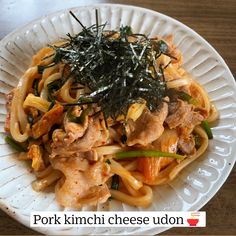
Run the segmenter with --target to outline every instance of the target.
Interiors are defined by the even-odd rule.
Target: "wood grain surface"
[[[51,12],[66,8],[97,3],[121,3],[149,8],[172,17],[189,26],[206,39],[220,54],[225,60],[234,76],[236,75],[236,0],[178,0],[132,0],[126,1],[122,0],[116,1],[110,0],[106,1],[96,0],[28,0],[0,0],[0,39],[15,29],[35,19]],[[178,235],[184,234],[197,235],[195,234],[214,235],[236,235],[236,169],[235,166],[233,170],[225,183],[215,196],[201,209],[207,212],[207,228],[173,228],[163,233],[169,235],[173,234]],[[0,211],[0,234],[22,235],[37,234],[37,232],[27,228],[9,217],[4,212]]]

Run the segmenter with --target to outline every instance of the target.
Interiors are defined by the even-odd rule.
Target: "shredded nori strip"
[[[156,59],[162,54],[168,54],[168,45],[162,40],[151,39],[142,34],[134,34],[130,26],[121,27],[118,31],[105,31],[106,24],[98,24],[98,16],[96,11],[97,23],[89,27],[85,27],[75,15],[74,13],[70,12],[72,16],[82,27],[82,31],[74,36],[67,34],[69,40],[64,45],[58,46],[52,46],[55,50],[55,58],[54,63],[61,62],[67,65],[70,69],[69,76],[73,76],[75,83],[78,83],[89,88],[91,93],[82,97],[91,99],[89,103],[95,102],[100,106],[105,118],[110,117],[114,119],[121,114],[126,114],[130,105],[141,99],[146,100],[147,107],[152,111],[159,108],[166,93],[167,88],[164,76],[164,68],[160,67],[156,64]],[[65,82],[69,78],[64,76],[61,80],[52,82],[48,86],[49,96],[49,100],[54,101],[53,92],[59,89]],[[80,105],[80,98],[78,102],[72,105]],[[128,38],[132,37],[132,43]]]

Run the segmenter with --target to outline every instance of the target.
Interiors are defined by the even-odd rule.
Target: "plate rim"
[[[173,22],[187,30],[187,32],[191,32],[195,39],[199,39],[203,43],[207,45],[209,51],[213,52],[221,64],[229,75],[226,80],[230,81],[234,91],[236,92],[236,82],[232,73],[229,67],[219,52],[202,36],[196,32],[196,31],[180,21],[170,16],[148,8],[128,4],[106,3],[98,3],[92,4],[84,5],[73,7],[66,8],[45,14],[32,20],[29,22],[15,29],[3,37],[0,41],[0,48],[5,44],[10,41],[12,37],[17,36],[18,31],[25,31],[31,26],[38,23],[42,20],[48,17],[52,17],[71,10],[105,7],[109,7],[130,8],[142,11],[146,13],[156,14],[168,20]],[[34,228],[30,227],[29,222],[24,219],[24,215],[18,213],[18,209],[13,208],[9,205],[4,204],[4,199],[0,199],[0,209],[4,211],[8,215],[15,220],[19,222],[25,226],[35,231],[45,234],[53,234],[58,233],[50,228]],[[188,211],[197,211],[207,204],[215,195],[225,183],[231,172],[235,164],[236,160],[236,154],[233,154],[233,159],[231,162],[231,166],[227,165],[227,172],[219,182],[214,183],[214,188],[207,196],[204,201],[199,201],[191,206]],[[152,228],[135,232],[135,234],[139,234],[146,233],[150,234],[159,233],[163,232],[171,228],[158,228],[152,227]]]

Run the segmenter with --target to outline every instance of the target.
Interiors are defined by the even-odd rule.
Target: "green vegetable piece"
[[[132,29],[130,26],[121,26],[120,29],[121,38],[126,36],[131,35],[133,34]]]
[[[49,106],[48,111],[50,111],[53,107],[55,105],[55,101],[52,101]]]
[[[60,54],[58,53],[56,53],[53,59],[53,61],[56,65],[61,59]]]
[[[125,134],[120,137],[120,141],[124,144],[125,144],[127,140],[127,136]]]
[[[41,79],[37,78],[35,79],[34,79],[32,87],[34,91],[34,95],[36,96],[40,96],[38,89],[39,81]]]
[[[205,120],[201,122],[201,125],[207,134],[207,135],[209,139],[213,139],[213,135],[211,129],[207,120]]]
[[[119,188],[119,176],[115,174],[115,175],[112,176],[112,178],[111,189],[118,190]]]
[[[38,65],[38,73],[41,74],[42,74],[45,68],[44,66]]]
[[[197,149],[201,146],[201,140],[200,136],[196,135],[194,136],[195,146]]]
[[[8,136],[5,137],[5,142],[7,143],[13,148],[17,151],[21,152],[25,152],[28,150],[22,146],[17,142],[15,140]]]
[[[111,164],[110,160],[108,159],[106,159],[105,163],[110,164]]]
[[[115,154],[117,160],[118,159],[124,159],[138,157],[169,157],[182,160],[186,157],[185,156],[173,153],[164,152],[152,150],[137,150],[135,151],[125,151],[119,152]]]
[[[179,91],[178,94],[179,98],[185,101],[186,101],[191,104],[196,105],[198,104],[196,103],[198,103],[196,99],[193,98],[193,97],[186,93],[182,91]]]
[[[76,123],[83,124],[85,120],[86,116],[88,116],[88,115],[91,110],[91,106],[88,106],[88,108],[82,111],[81,115],[78,117],[74,116],[72,113],[72,109],[68,109],[67,114],[67,118],[68,116],[69,121]]]
[[[53,96],[54,91],[56,91],[61,88],[62,84],[62,80],[61,79],[57,79],[59,80],[56,80],[52,82],[47,85],[48,91],[48,100],[52,102],[55,100]]]

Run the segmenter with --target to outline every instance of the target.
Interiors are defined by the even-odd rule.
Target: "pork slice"
[[[52,151],[50,157],[61,156],[67,157],[73,155],[74,153],[85,152],[90,151],[91,149],[100,137],[101,133],[100,128],[100,124],[98,119],[89,118],[88,124],[83,136],[77,139],[72,143],[68,140],[67,136],[68,134],[62,130],[55,130],[53,134],[53,141],[51,145]]]
[[[195,143],[194,139],[192,135],[188,135],[184,136],[185,135],[181,135],[178,142],[178,148],[184,153],[188,155],[189,155],[193,154],[196,150],[195,147]]]
[[[198,112],[193,111],[195,110],[191,110],[185,117],[185,118],[181,124],[178,128],[179,134],[183,136],[186,136],[191,134],[195,126],[201,124],[201,123],[204,119],[204,117]]]
[[[88,116],[87,116],[82,124],[77,123],[69,121],[68,117],[66,116],[65,115],[63,123],[64,127],[64,129],[55,129],[52,135],[53,144],[51,145],[54,147],[64,147],[69,145],[79,138],[81,138],[85,133],[87,129],[89,124],[89,120]]]
[[[110,170],[109,165],[103,162],[97,162],[94,164],[90,164],[88,160],[78,157],[71,157],[66,159],[65,158],[61,158],[53,160],[53,167],[61,171],[65,175],[64,180],[58,183],[56,187],[56,198],[61,205],[65,207],[74,207],[78,208],[85,204],[90,205],[96,205],[104,202],[110,197],[110,193],[106,183],[105,183],[110,176],[109,172]]]
[[[186,103],[181,100],[176,101],[178,102],[174,102],[169,105],[169,114],[165,120],[165,121],[168,125],[170,129],[176,128],[176,127],[181,125],[186,119],[187,115],[191,112],[192,108],[192,106]]]
[[[73,143],[76,139],[81,138],[84,134],[88,127],[88,117],[87,115],[83,123],[81,124],[76,123],[72,122],[69,121],[67,117],[65,117],[64,122],[64,127],[66,135],[64,138],[64,142],[68,143],[69,144]]]
[[[128,146],[132,146],[136,144],[140,144],[146,146],[146,145],[151,143],[160,137],[164,130],[163,123],[168,113],[168,107],[167,103],[164,102],[162,107],[159,111],[152,113],[147,109],[145,109],[140,117],[134,122],[134,121],[130,119],[127,121],[127,125],[125,127],[127,138],[127,144]]]
[[[85,152],[79,154],[83,156],[83,158],[85,158],[90,161],[94,161],[92,162],[98,161],[99,157],[96,151],[97,150],[92,150]]]
[[[166,119],[165,121],[168,125],[170,129],[175,129],[178,131],[179,137],[178,147],[183,153],[188,155],[192,154],[196,151],[195,147],[195,143],[192,134],[192,132],[195,126],[201,124],[202,121],[207,118],[208,114],[207,110],[206,109],[193,106],[193,105],[181,100],[179,100],[175,103],[173,103],[168,107],[170,107],[169,114],[170,114]]]
[[[96,142],[95,141],[94,147],[96,147],[106,145],[112,143],[112,139],[110,134],[109,129],[107,129],[104,119],[100,120],[100,135]]]
[[[190,134],[195,126],[200,124],[207,116],[207,111],[203,108],[197,108],[193,106],[193,105],[181,100],[178,100],[177,102],[170,104],[169,109],[169,114],[165,121],[169,127],[170,129],[177,128],[180,134],[181,135],[185,135]]]

